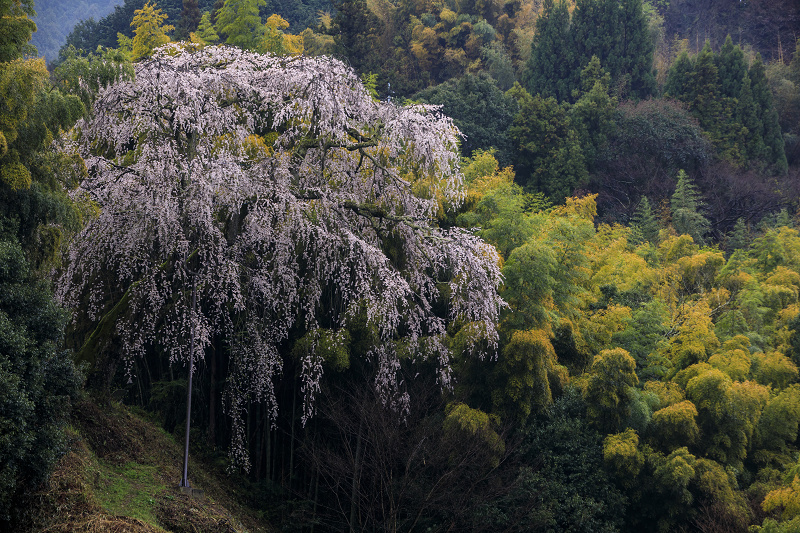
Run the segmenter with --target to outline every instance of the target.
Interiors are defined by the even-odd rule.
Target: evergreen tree
[[[224,6],[225,0],[215,0],[210,12],[211,13],[210,18],[211,23],[216,27],[217,23],[217,18],[220,12]]]
[[[761,135],[763,131],[763,124],[759,117],[758,108],[754,100],[751,88],[751,83],[747,71],[745,71],[738,98],[735,119],[737,124],[740,124],[742,129],[741,149],[742,155],[751,160],[760,159],[764,158],[766,148]]]
[[[741,49],[738,45],[733,45],[732,40],[729,34],[717,58],[717,64],[720,81],[721,95],[731,98],[738,98],[743,82],[744,77],[747,73],[748,68],[745,62],[744,55]]]
[[[353,67],[360,73],[364,73],[380,69],[380,60],[375,51],[379,49],[378,39],[383,31],[383,24],[373,12],[368,7],[366,0],[334,0],[333,5],[336,10],[336,14],[332,20],[331,33],[334,37],[335,49],[337,55],[348,60]]]
[[[631,95],[637,98],[646,98],[655,92],[656,82],[653,67],[653,56],[655,48],[649,29],[648,22],[643,10],[642,0],[621,0],[621,10],[620,23],[617,33],[619,40],[619,70],[613,69],[613,62],[606,61],[610,64],[608,68],[617,86],[628,86]]]
[[[701,196],[695,184],[684,171],[680,169],[675,191],[671,198],[670,206],[672,214],[672,225],[679,234],[688,234],[699,244],[704,244],[704,235],[708,232],[710,225],[708,221],[699,211],[702,207]]]
[[[536,23],[536,32],[532,43],[531,54],[522,76],[523,85],[531,95],[540,95],[544,98],[552,97],[560,101],[568,100],[574,88],[572,77],[574,72],[573,66],[574,62],[569,44],[571,40],[569,32],[570,16],[565,0],[544,0],[543,10]]]
[[[0,531],[18,531],[12,526],[21,494],[33,490],[46,479],[56,461],[68,449],[63,430],[69,413],[70,399],[76,399],[80,388],[80,382],[69,353],[59,349],[68,315],[56,305],[44,282],[36,280],[30,271],[20,246],[16,243],[0,241],[0,342],[0,425],[3,429],[0,441]]]
[[[726,247],[729,253],[731,253],[736,250],[747,248],[752,240],[748,226],[743,218],[739,217],[736,221],[732,230],[728,235]]]
[[[201,20],[202,14],[199,8],[198,0],[183,0],[182,11],[176,28],[175,35],[175,40],[187,40],[192,32],[196,32]]]
[[[690,109],[699,122],[702,128],[711,134],[713,139],[718,140],[721,110],[720,99],[721,90],[718,71],[709,42],[707,41],[695,59],[686,94]]]
[[[496,156],[502,167],[512,164],[514,153],[508,134],[508,129],[518,111],[517,100],[499,90],[493,80],[485,74],[476,75],[468,74],[457,80],[453,79],[415,94],[413,100],[442,106],[442,112],[453,119],[454,123],[466,137],[461,144],[461,151],[464,156],[471,156],[476,149],[487,150],[491,148],[497,149]]]
[[[512,87],[516,77],[512,61],[501,41],[493,41],[488,44],[483,46],[481,50],[481,59],[487,71],[495,81],[497,85],[501,90],[506,91]]]
[[[518,180],[527,192],[544,192],[553,202],[560,203],[578,187],[585,185],[588,177],[584,154],[580,142],[578,134],[571,124],[565,105],[561,105],[552,97],[544,99],[541,95],[531,96],[516,83],[512,91],[520,104],[520,109],[509,129],[509,135],[517,149],[517,159],[515,165]]]
[[[694,62],[684,49],[671,66],[668,75],[664,88],[664,95],[673,98],[686,102],[688,98],[691,82],[692,73],[694,69]]]
[[[631,219],[631,240],[635,245],[644,242],[657,243],[659,234],[660,225],[652,210],[650,203],[647,197],[643,196],[637,206]]]
[[[630,95],[640,98],[648,97],[655,88],[655,78],[652,71],[654,46],[643,9],[641,0],[579,0],[574,11],[570,31],[571,40],[565,44],[573,49],[573,71],[585,67],[593,56],[597,56],[604,67],[611,75],[615,92],[622,96]]]
[[[614,127],[613,117],[617,104],[617,99],[609,97],[609,89],[610,77],[601,66],[598,57],[593,55],[591,61],[581,72],[581,92],[581,96],[569,110],[571,123],[577,134],[586,159],[587,167],[591,170],[600,151],[606,144],[608,137]]]
[[[783,137],[780,128],[778,116],[773,103],[772,96],[766,74],[764,65],[759,54],[749,69],[749,74],[754,100],[760,111],[761,120],[763,124],[763,130],[761,134],[765,148],[764,161],[773,166],[775,170],[784,174],[788,168]]]
[[[607,61],[614,51],[614,32],[598,31],[597,27],[608,28],[613,28],[617,26],[617,10],[609,7],[609,2],[605,0],[577,0],[575,8],[572,15],[570,29],[570,42],[563,45],[572,47],[574,59],[574,66],[578,69],[587,67],[593,57],[597,57],[600,64],[608,71]],[[576,78],[572,83],[577,87],[582,86]],[[580,87],[585,92],[592,88]],[[577,75],[576,69],[572,68],[573,72]]]
[[[220,42],[220,38],[215,30],[214,25],[211,21],[211,17],[209,12],[207,12],[202,15],[196,34],[196,36],[207,44],[214,44]]]

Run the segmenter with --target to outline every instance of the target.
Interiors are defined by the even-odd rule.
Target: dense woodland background
[[[67,250],[103,207],[74,194],[94,172],[69,146],[76,120],[97,116],[103,87],[134,77],[134,68],[170,39],[197,48],[218,43],[284,57],[333,55],[352,67],[373,99],[389,104],[436,103],[464,135],[459,147],[465,200],[430,219],[441,230],[469,228],[498,251],[503,278],[498,346],[469,344],[467,323],[447,321],[446,344],[452,355],[452,386],[444,388],[437,361],[416,358],[397,332],[401,392],[411,400],[401,416],[385,402],[372,349],[382,340],[367,317],[356,317],[340,330],[325,324],[315,338],[297,325],[277,347],[283,370],[275,382],[276,410],[256,394],[240,396],[243,408],[232,417],[225,403],[235,361],[233,342],[219,334],[206,347],[194,379],[193,452],[232,465],[231,443],[242,442],[251,467],[241,474],[266,522],[284,530],[355,531],[797,531],[800,526],[800,210],[800,6],[797,1],[643,0],[341,0],[303,3],[262,0],[127,0],[103,17],[109,6],[88,2],[64,46],[50,57],[69,20],[64,3],[0,0],[0,92],[0,525],[24,527],[31,490],[46,478],[67,445],[62,432],[71,403],[87,393],[103,404],[115,389],[127,404],[150,412],[168,432],[180,435],[185,422],[186,366],[168,358],[165,342],[152,342],[138,356],[123,356],[127,298],[131,285],[117,287],[114,273],[68,301],[82,303],[65,310],[52,299],[54,283],[71,265]],[[304,367],[309,346],[315,345],[324,371],[313,415],[306,422]],[[386,239],[384,252],[404,272],[400,242]],[[252,141],[269,153],[278,133],[263,131]],[[48,53],[46,66],[28,43],[39,11],[35,44]],[[444,296],[432,304],[438,316],[448,316]],[[428,188],[414,193],[430,199]]]

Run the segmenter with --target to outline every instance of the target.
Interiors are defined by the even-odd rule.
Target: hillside
[[[800,33],[800,0],[674,0],[670,1],[653,2],[660,5],[665,21],[665,35],[669,38],[675,36],[688,39],[695,52],[702,48],[704,40],[708,39],[714,48],[718,49],[729,33],[735,42],[744,45],[749,44],[762,55],[765,61],[789,57],[794,49],[794,43]]]
[[[122,0],[96,0],[92,1],[82,0],[35,0],[35,8],[37,15],[33,20],[37,25],[37,30],[30,41],[37,49],[40,55],[45,57],[46,61],[50,62],[57,58],[60,47],[64,44],[66,38],[78,22],[92,19],[98,20],[106,16],[114,10],[114,6],[120,4]]]
[[[203,498],[191,498],[180,491],[178,485],[182,470],[183,449],[174,437],[119,404],[102,407],[86,399],[74,407],[69,435],[72,442],[69,453],[62,457],[46,487],[33,495],[27,531],[60,533],[105,531],[141,533],[188,532],[223,533],[266,532],[271,530],[244,504],[245,494],[240,485],[217,467],[190,455],[189,476],[191,484],[205,493]]]

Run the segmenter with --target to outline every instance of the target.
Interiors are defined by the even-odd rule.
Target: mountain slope
[[[234,480],[215,467],[203,464],[190,455],[189,476],[191,485],[206,492],[203,498],[192,498],[181,492],[178,486],[182,471],[183,448],[172,436],[132,413],[128,408],[118,405],[101,408],[90,401],[83,401],[74,407],[70,433],[73,441],[70,452],[61,459],[47,486],[36,494],[30,508],[28,532],[41,531],[56,533],[83,532],[179,533],[201,531],[205,533],[266,533],[271,529],[259,521],[254,511],[243,504],[244,493]]]
[[[710,40],[713,48],[718,50],[729,33],[733,39],[734,43],[749,44],[760,53],[765,61],[777,59],[782,55],[790,58],[795,46],[795,41],[800,35],[800,0],[672,0],[668,1],[653,2],[660,5],[665,19],[666,38],[677,36],[689,39],[691,49],[698,52],[706,39]]]

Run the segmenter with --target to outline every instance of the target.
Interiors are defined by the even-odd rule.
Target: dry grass
[[[101,408],[88,400],[74,406],[70,435],[72,442],[71,451],[60,460],[47,485],[33,497],[28,531],[55,533],[81,532],[140,533],[196,533],[257,533],[270,531],[270,527],[259,520],[256,512],[243,504],[238,496],[236,480],[212,466],[207,467],[190,457],[190,481],[194,487],[204,490],[206,498],[194,499],[180,492],[178,485],[181,477],[183,450],[173,437],[154,425],[131,413],[127,408],[117,405]]]
[[[110,517],[102,515],[94,515],[83,521],[71,521],[63,523],[58,523],[44,529],[41,533],[66,533],[70,532],[81,533],[162,533],[165,531],[161,528],[152,526],[135,518],[117,517]]]

